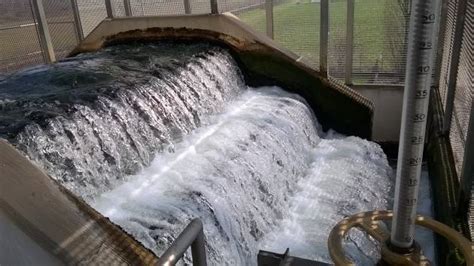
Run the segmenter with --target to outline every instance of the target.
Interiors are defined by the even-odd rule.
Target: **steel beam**
[[[131,7],[130,0],[123,0],[124,8],[125,12],[125,16],[129,17],[132,16],[132,11]]]
[[[52,42],[48,26],[46,17],[42,0],[32,0],[31,3],[33,8],[33,12],[37,21],[38,35],[43,54],[44,60],[48,63],[52,63],[56,61],[56,59]]]
[[[184,0],[183,2],[184,6],[185,14],[191,14],[192,12],[190,1],[191,0]]]
[[[107,18],[112,18],[114,17],[112,4],[111,0],[105,0],[105,4],[107,16]]]
[[[80,16],[79,8],[78,7],[77,0],[71,0],[72,12],[73,10],[74,24],[76,33],[78,41],[79,42],[83,40],[84,38],[83,30],[82,28],[82,24]]]
[[[219,12],[218,8],[218,4],[217,0],[210,0],[211,15],[212,14],[218,14]]]
[[[320,5],[320,72],[324,77],[328,77],[328,46],[329,24],[329,5],[328,0],[321,0]]]

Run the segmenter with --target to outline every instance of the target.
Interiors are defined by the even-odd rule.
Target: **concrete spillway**
[[[211,236],[223,240],[210,241],[211,259],[216,263],[233,257],[242,262],[254,261],[255,248],[268,245],[271,233],[285,216],[291,220],[290,205],[297,203],[291,191],[299,191],[298,182],[326,182],[312,176],[317,146],[327,138],[328,149],[339,149],[331,145],[354,147],[346,150],[374,159],[376,163],[357,170],[367,177],[388,181],[388,170],[385,158],[377,146],[357,138],[323,134],[322,130],[333,128],[347,134],[369,137],[371,130],[371,107],[369,102],[349,89],[335,84],[293,60],[291,54],[264,44],[227,18],[215,17],[196,17],[196,28],[209,18],[220,27],[232,30],[235,36],[200,30],[157,30],[151,18],[138,18],[135,25],[122,23],[116,37],[93,39],[108,30],[117,30],[115,22],[98,28],[74,53],[135,40],[154,41],[175,35],[176,39],[188,41],[196,37],[220,43],[219,48],[212,45],[186,46],[182,49],[166,49],[166,45],[110,47],[93,54],[82,54],[53,66],[36,68],[7,78],[1,84],[3,119],[1,134],[38,165],[35,166],[9,145],[2,141],[2,208],[50,252],[67,262],[139,261],[150,263],[174,237],[164,232],[180,231],[187,218],[199,214],[212,214],[215,228],[207,226]],[[215,166],[214,172],[195,172],[203,176],[208,175],[216,177],[225,169],[241,183],[243,191],[257,190],[239,199],[237,191],[224,190],[231,197],[221,203],[236,204],[229,209],[212,206],[204,191],[193,190],[184,193],[189,196],[182,204],[202,212],[170,215],[172,228],[148,222],[158,217],[125,218],[123,207],[137,199],[136,209],[140,210],[144,198],[133,199],[117,206],[115,213],[108,213],[110,205],[107,199],[141,181],[147,184],[147,171],[152,171],[157,159],[164,163],[172,163],[175,154],[183,154],[180,164],[196,164],[201,160],[187,153],[185,144],[200,138],[204,136],[198,146],[221,154],[222,162],[209,160],[209,167]],[[333,212],[334,217],[327,221],[327,226],[346,211],[386,206],[388,198],[380,194],[380,201],[367,200],[373,205],[357,205],[347,202]],[[301,95],[297,96],[278,91],[247,92],[247,85],[280,85]],[[242,139],[232,131],[243,134],[256,144],[239,154],[234,148]],[[123,227],[133,238],[123,232],[94,211],[84,201],[88,202]],[[218,248],[222,241],[233,243],[232,252],[219,254]],[[244,215],[231,216],[253,203],[263,205]],[[166,199],[180,198],[173,189],[154,203],[159,205]],[[269,164],[251,166],[255,160],[243,154],[253,154]],[[148,31],[129,31],[141,23],[155,29]],[[217,165],[240,158],[234,169]],[[238,108],[245,99],[253,97],[250,106]],[[195,177],[196,182],[206,182],[217,185],[219,179],[201,180]],[[153,235],[164,238],[155,245],[150,243]],[[227,229],[222,225],[236,217],[238,226],[229,223]],[[109,251],[90,256],[100,246]],[[273,180],[266,179],[275,169],[280,169]],[[362,190],[349,181],[344,187]],[[211,143],[227,135],[228,142]],[[55,182],[39,170],[38,166],[46,170]],[[369,169],[382,165],[380,174]],[[323,249],[317,258],[328,259]],[[145,231],[137,230],[134,224],[142,224]],[[243,240],[241,245],[235,244],[240,233]],[[354,165],[362,162],[348,162],[348,170]],[[233,107],[241,110],[231,115]],[[164,215],[162,210],[156,210],[156,215]],[[140,171],[152,164],[151,170]],[[208,198],[220,197],[217,192]],[[316,123],[313,110],[321,124]]]

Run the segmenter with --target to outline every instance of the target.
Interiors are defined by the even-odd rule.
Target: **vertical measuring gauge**
[[[410,249],[414,243],[415,222],[423,152],[425,140],[425,136],[430,90],[433,85],[432,76],[434,68],[435,56],[437,47],[438,21],[440,0],[413,0],[412,4],[408,40],[408,47],[402,115],[402,122],[400,136],[395,195],[394,216],[392,225],[390,245],[400,249]]]

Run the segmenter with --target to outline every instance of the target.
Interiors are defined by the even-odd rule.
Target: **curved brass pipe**
[[[412,254],[403,255],[396,253],[389,249],[386,244],[389,239],[390,235],[380,223],[379,221],[391,220],[393,216],[392,211],[370,211],[356,214],[352,216],[348,217],[341,221],[331,230],[328,241],[328,246],[330,255],[336,266],[351,266],[355,264],[345,256],[343,245],[343,241],[349,230],[356,227],[361,229],[367,233],[382,244],[382,260],[392,265],[429,265],[429,261],[422,255],[420,250],[415,250]],[[474,265],[474,245],[460,233],[449,227],[428,217],[418,215],[416,218],[416,224],[427,228],[451,241],[463,254],[466,260],[466,265]]]

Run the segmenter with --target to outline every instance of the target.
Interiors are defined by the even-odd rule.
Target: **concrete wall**
[[[403,86],[373,85],[362,85],[360,86],[352,86],[353,89],[370,100],[374,105],[374,118],[372,132],[372,137],[375,142],[398,143],[400,132],[402,107],[403,101]]]
[[[33,259],[40,259],[44,262],[53,263],[60,261],[66,264],[92,264],[96,265],[123,264],[152,264],[156,262],[156,258],[152,253],[126,234],[119,228],[62,188],[13,147],[4,140],[0,139],[0,212],[2,216],[0,220],[0,228],[8,231],[17,243],[26,244],[22,247],[11,249],[12,255],[21,256],[25,259],[22,253],[37,254]],[[29,238],[37,242],[26,245]],[[0,253],[1,258],[0,263],[7,257]],[[2,234],[1,237],[4,241],[8,234]],[[22,252],[16,255],[12,252]],[[38,265],[42,261],[36,261]],[[15,244],[12,240],[11,244]]]

